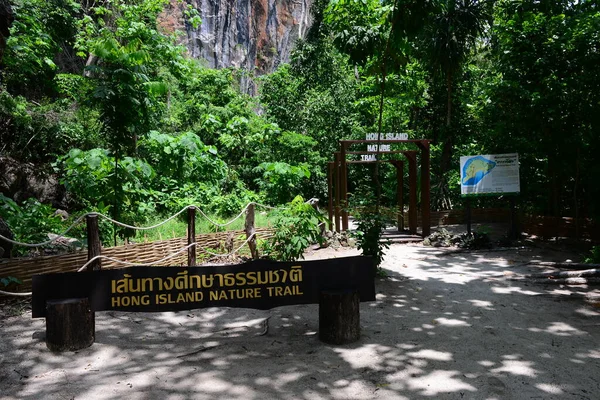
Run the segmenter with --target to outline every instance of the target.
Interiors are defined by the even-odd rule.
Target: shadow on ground
[[[563,289],[512,282],[505,279],[507,272],[531,272],[533,268],[523,261],[537,256],[517,251],[445,254],[438,250],[398,245],[391,248],[384,265],[389,277],[376,282],[377,302],[361,304],[362,337],[359,342],[345,346],[328,346],[318,340],[318,306],[290,306],[267,311],[218,308],[154,314],[107,312],[97,314],[97,341],[92,347],[73,353],[53,354],[47,350],[44,340],[45,320],[30,320],[28,315],[6,319],[0,322],[1,399],[313,399],[600,399],[599,314],[582,300],[581,288]]]

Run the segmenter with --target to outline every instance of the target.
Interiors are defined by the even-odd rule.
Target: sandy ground
[[[393,245],[388,251],[383,265],[389,277],[376,280],[377,302],[361,304],[361,339],[352,345],[330,346],[318,341],[318,305],[293,306],[264,311],[216,308],[157,314],[97,312],[96,343],[86,350],[59,354],[51,353],[44,344],[45,320],[30,318],[30,313],[0,319],[0,399],[434,399],[600,399],[600,315],[593,303],[586,302],[587,288],[532,285],[506,280],[507,273],[539,272],[541,268],[526,264],[529,259],[564,261],[564,254],[549,249],[523,248],[484,252],[453,252],[414,245]],[[355,249],[310,251],[307,258],[328,258],[359,254]]]

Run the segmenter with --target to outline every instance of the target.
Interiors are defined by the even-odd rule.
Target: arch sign
[[[368,162],[373,162],[377,161],[376,154],[372,154],[378,152],[383,153],[392,151],[391,144],[379,144],[379,149],[377,144],[367,144],[367,152],[371,154],[361,154],[361,161]],[[366,141],[377,141],[380,135],[380,140],[395,141],[408,141],[408,133],[387,133],[379,135],[378,133],[368,133],[364,136]]]
[[[176,311],[218,306],[266,309],[287,305],[319,303],[319,293],[324,290],[358,290],[361,301],[375,301],[373,260],[369,257],[358,256],[314,261],[280,262],[265,260],[251,261],[243,264],[202,267],[135,267],[87,272],[57,273],[33,276],[32,317],[46,317],[46,301],[51,300],[88,297],[92,311],[114,310],[121,311],[151,312]]]

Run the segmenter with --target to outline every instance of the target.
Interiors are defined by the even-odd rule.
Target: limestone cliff
[[[214,68],[239,67],[258,75],[273,71],[280,63],[288,61],[294,41],[299,37],[303,38],[311,24],[310,10],[313,0],[186,0],[200,12],[202,22],[198,30],[186,25],[188,51],[192,57],[207,60],[207,66]],[[180,16],[182,8],[174,6],[171,10]],[[167,16],[172,21],[183,20],[172,14]],[[243,89],[252,92],[246,80]]]

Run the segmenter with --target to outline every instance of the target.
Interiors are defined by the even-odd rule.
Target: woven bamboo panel
[[[76,271],[87,262],[87,250],[78,252],[59,255],[43,256],[31,258],[11,259],[5,262],[0,262],[0,276],[12,276],[21,280],[23,284],[19,286],[19,291],[28,291],[31,287],[31,280],[33,275],[49,273],[71,272]],[[154,262],[177,252],[187,245],[187,238],[176,238],[167,240],[131,244],[102,249],[102,255],[123,261],[139,264],[162,266],[187,264],[187,251],[160,263]],[[244,231],[233,231],[210,234],[202,234],[196,235],[197,251],[198,260],[208,257],[205,248],[214,253],[226,253],[225,244],[228,238],[233,236],[233,250],[241,246],[246,239]],[[109,269],[124,267],[127,265],[108,260],[102,259],[102,268]],[[272,230],[267,228],[257,228],[256,233],[257,237],[263,240],[272,236]],[[243,254],[250,254],[246,246],[239,252]]]

